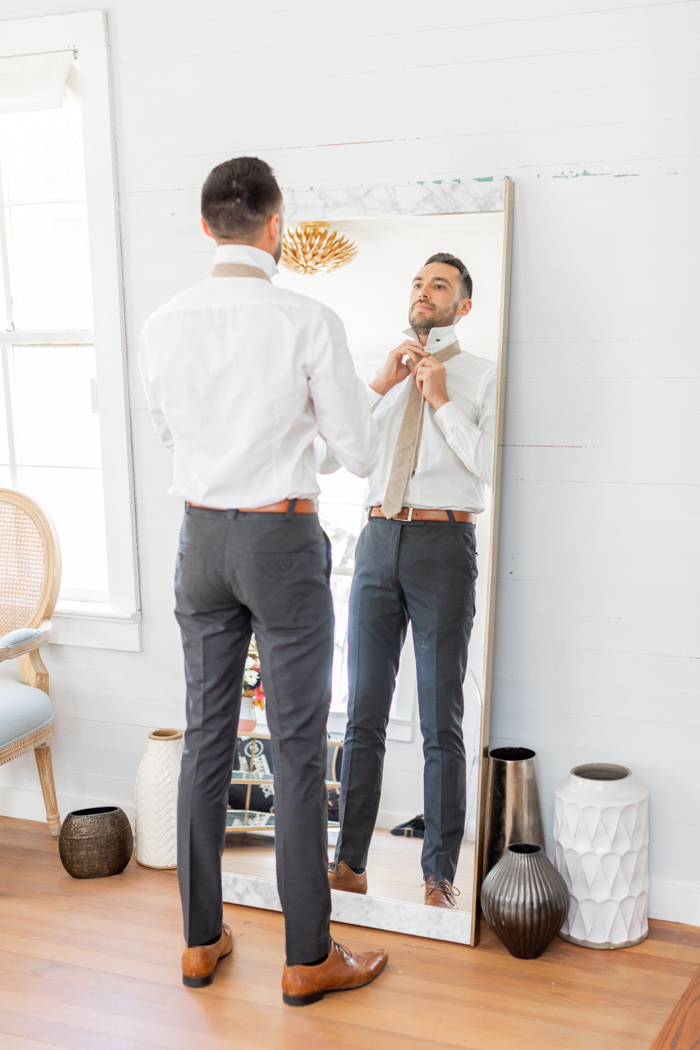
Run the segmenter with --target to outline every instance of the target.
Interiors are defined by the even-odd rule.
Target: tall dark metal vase
[[[536,843],[544,847],[545,843],[536,768],[536,752],[526,747],[501,747],[492,750],[489,755],[486,808],[485,813],[484,876],[495,866],[511,843],[525,842]]]
[[[489,873],[481,888],[481,903],[484,915],[512,956],[528,960],[538,958],[560,930],[567,915],[569,904],[569,893],[563,878],[549,860],[541,846],[533,843],[514,843],[509,846],[501,859]]]

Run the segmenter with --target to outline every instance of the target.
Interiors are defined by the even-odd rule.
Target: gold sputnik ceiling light
[[[328,273],[347,265],[356,256],[358,249],[355,244],[336,232],[329,232],[329,223],[321,221],[302,222],[293,230],[288,230],[283,237],[281,263],[287,268],[297,273],[310,274]]]

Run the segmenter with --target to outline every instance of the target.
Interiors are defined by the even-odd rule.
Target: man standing
[[[340,831],[329,879],[332,888],[367,893],[366,861],[379,806],[387,724],[400,656],[409,620],[412,624],[417,671],[420,722],[424,743],[424,806],[425,834],[422,855],[426,905],[456,908],[453,883],[464,831],[466,807],[466,764],[462,730],[463,688],[474,609],[474,591],[477,572],[474,528],[477,514],[485,509],[484,484],[491,484],[496,384],[495,364],[460,350],[453,326],[471,310],[472,280],[464,264],[452,254],[440,253],[431,257],[413,280],[410,298],[408,339],[390,353],[385,364],[368,386],[381,436],[381,458],[369,481],[368,522],[358,541],[349,609],[349,704],[341,777]],[[334,468],[330,458],[320,469]]]
[[[212,277],[170,300],[147,320],[141,339],[140,364],[150,411],[161,438],[174,454],[173,494],[186,502],[175,577],[176,616],[182,632],[187,686],[187,722],[178,801],[178,871],[187,947],[182,957],[183,983],[194,988],[211,983],[218,960],[232,951],[232,933],[222,921],[221,858],[224,843],[226,806],[249,641],[254,630],[261,657],[275,772],[277,876],[286,929],[285,1002],[298,1006],[322,998],[326,991],[359,987],[376,977],[388,960],[385,950],[354,955],[329,939],[330,895],[327,879],[326,725],[330,695],[333,624],[326,541],[317,518],[314,441],[319,432],[340,462],[359,477],[367,476],[377,461],[379,440],[360,381],[356,378],[340,319],[324,305],[271,284],[281,252],[284,202],[270,167],[257,158],[238,158],[219,165],[209,174],[202,191],[202,225],[217,244]]]

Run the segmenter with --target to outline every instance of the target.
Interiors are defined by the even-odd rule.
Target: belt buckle
[[[406,519],[403,519],[410,523],[413,519],[413,516],[414,508],[406,508],[408,512],[408,515]]]

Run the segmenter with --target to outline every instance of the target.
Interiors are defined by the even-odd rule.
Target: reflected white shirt
[[[174,453],[172,494],[190,502],[221,508],[265,506],[290,497],[313,498],[319,494],[313,442],[319,433],[339,462],[358,477],[366,477],[378,461],[379,439],[362,382],[355,373],[342,322],[332,310],[317,301],[273,285],[260,278],[210,278],[174,297],[146,320],[139,347],[139,361],[149,409],[160,438]],[[278,271],[271,254],[247,245],[219,245],[213,263],[240,263],[255,266],[272,276]]]
[[[426,401],[416,471],[407,488],[403,504],[408,507],[459,510],[480,513],[485,509],[484,486],[492,484],[496,391],[496,363],[463,351],[445,362],[448,402],[436,412]],[[370,477],[367,507],[381,505],[385,495],[393,458],[413,376],[409,376],[383,396],[376,393],[369,385],[379,373],[380,369],[365,380],[374,418],[381,434],[381,451],[378,463]],[[456,326],[431,329],[425,349],[432,353],[457,341]],[[329,473],[339,467],[327,456],[319,468],[321,473]],[[404,333],[415,340],[416,334],[409,328]]]

